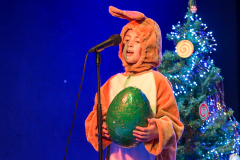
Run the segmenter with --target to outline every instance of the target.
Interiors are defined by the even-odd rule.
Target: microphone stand
[[[100,93],[100,70],[101,56],[100,52],[95,51],[96,55],[96,62],[95,60],[97,67],[97,87],[98,95],[97,93],[98,98],[97,111],[97,115],[98,131],[98,139],[99,155],[99,160],[103,160],[103,154],[102,137],[102,109]]]

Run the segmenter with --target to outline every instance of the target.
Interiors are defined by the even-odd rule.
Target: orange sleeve
[[[88,116],[85,122],[85,126],[87,141],[91,143],[96,151],[98,151],[98,132],[97,115],[97,108],[98,100],[97,95],[96,93],[95,99],[95,103],[93,109]],[[106,115],[110,102],[109,90],[110,86],[110,80],[115,76],[113,76],[101,87],[100,92],[102,108],[102,116]],[[102,140],[103,145],[103,149],[105,149],[108,145],[112,143],[112,141],[108,140],[107,139],[103,137]]]
[[[171,83],[160,73],[156,71],[151,71],[153,72],[156,85],[157,93],[157,110],[156,117],[153,119],[156,124],[158,128],[159,136],[159,138],[145,143],[145,147],[151,154],[158,155],[164,150],[166,151],[163,153],[167,155],[166,150],[168,150],[169,154],[176,154],[171,156],[169,157],[173,157],[177,154],[176,153],[177,145],[176,144],[180,138],[184,129],[184,127],[180,120],[178,108],[176,102],[171,85]]]

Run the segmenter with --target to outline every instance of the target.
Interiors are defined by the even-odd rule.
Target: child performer
[[[124,26],[121,32],[122,41],[119,46],[119,56],[125,69],[125,73],[120,73],[113,76],[101,87],[101,97],[103,121],[103,148],[110,147],[110,160],[172,160],[176,159],[177,143],[181,136],[184,128],[183,124],[180,121],[179,113],[170,82],[159,72],[152,70],[160,64],[162,58],[161,49],[161,36],[160,29],[157,23],[151,19],[146,17],[143,13],[132,11],[123,11],[111,6],[110,5],[109,11],[113,16],[128,20],[131,22]],[[149,124],[148,127],[141,127],[137,126],[133,133],[137,140],[143,142],[139,145],[133,148],[123,148],[111,142],[105,122],[108,107],[113,99],[120,91],[129,86],[133,86],[140,89],[147,97],[149,101],[155,117],[148,120]],[[98,150],[98,144],[97,109],[97,97],[95,97],[95,104],[93,110],[87,118],[85,123],[87,140],[91,143],[96,150]]]

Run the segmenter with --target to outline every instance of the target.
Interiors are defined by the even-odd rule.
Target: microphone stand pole
[[[103,154],[102,137],[102,109],[100,93],[100,69],[101,57],[100,52],[96,52],[98,51],[94,52],[96,53],[96,62],[95,60],[97,67],[97,87],[98,95],[97,93],[98,98],[97,111],[97,115],[98,131],[98,140],[99,156],[99,160],[103,160]]]

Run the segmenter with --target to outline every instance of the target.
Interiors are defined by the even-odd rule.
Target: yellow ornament
[[[185,58],[187,58],[191,56],[194,50],[194,46],[193,46],[192,42],[191,42],[188,40],[183,40],[179,42],[176,47],[177,51],[177,53],[180,57]]]
[[[240,160],[240,156],[236,154],[232,154],[229,159],[230,160]]]

